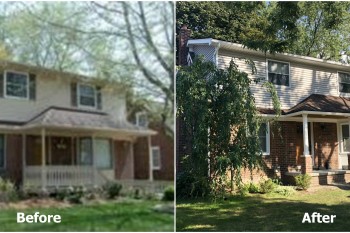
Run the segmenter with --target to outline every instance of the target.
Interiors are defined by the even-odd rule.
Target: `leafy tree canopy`
[[[192,38],[204,38],[209,37],[228,41],[241,43],[252,49],[257,49],[267,52],[288,52],[303,55],[317,57],[324,59],[338,60],[340,51],[349,49],[350,44],[349,37],[350,29],[348,24],[350,7],[350,2],[270,2],[266,3],[262,2],[179,2],[177,5],[177,31],[184,23],[193,31]]]

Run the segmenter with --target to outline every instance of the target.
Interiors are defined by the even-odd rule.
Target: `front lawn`
[[[177,231],[349,231],[350,227],[350,191],[336,187],[325,187],[323,188],[315,188],[308,191],[300,191],[288,197],[275,194],[251,194],[246,197],[233,196],[227,200],[214,202],[206,200],[177,201],[176,219]],[[305,212],[307,212],[311,215],[314,212],[331,215],[337,215],[334,224],[318,223],[310,224],[306,223],[302,224],[302,220]]]
[[[153,210],[154,206],[160,203],[155,201],[143,201],[141,200],[136,202],[129,202],[121,203],[111,202],[103,204],[85,205],[75,205],[70,207],[60,208],[31,208],[23,210],[7,209],[2,209],[0,212],[0,227],[1,231],[30,231],[34,232],[39,231],[174,231],[174,219],[173,214],[157,212]],[[38,211],[41,214],[61,215],[62,222],[58,224],[54,223],[47,223],[43,224],[39,223],[16,223],[16,216],[17,212],[23,212],[27,214],[33,214]]]

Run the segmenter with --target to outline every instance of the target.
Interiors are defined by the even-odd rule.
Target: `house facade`
[[[266,81],[274,84],[281,104],[282,114],[276,122],[263,124],[260,133],[261,146],[263,153],[263,159],[266,165],[263,170],[251,172],[243,172],[245,179],[259,180],[261,176],[280,176],[285,182],[292,182],[292,177],[302,173],[311,174],[313,184],[326,184],[334,182],[350,182],[349,166],[350,138],[350,65],[339,62],[328,61],[315,58],[288,54],[270,54],[248,49],[239,44],[207,38],[201,39],[190,39],[190,31],[184,26],[180,31],[179,60],[180,65],[189,65],[195,56],[203,56],[205,60],[213,62],[220,68],[227,68],[232,59],[238,65],[238,69],[247,73],[251,79],[260,81],[251,83],[251,89],[260,115],[268,121],[274,117],[274,113],[271,96],[262,85]],[[246,62],[246,58],[254,62],[257,72],[252,75],[252,66]],[[177,150],[181,157],[183,147],[179,140]]]
[[[152,154],[152,137],[157,132],[148,128],[133,124],[127,121],[126,112],[125,89],[121,84],[69,73],[60,72],[52,70],[5,61],[0,61],[0,175],[11,180],[20,186],[45,188],[78,185],[100,185],[110,180],[126,181],[139,179],[153,181],[151,152]],[[140,158],[144,159],[140,166]]]

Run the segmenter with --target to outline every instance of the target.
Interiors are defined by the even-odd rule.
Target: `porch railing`
[[[94,168],[91,166],[45,166],[46,180],[46,186],[56,187],[63,186],[93,185],[94,183]],[[43,168],[40,166],[26,166],[24,170],[24,186],[30,186],[39,187],[43,185],[42,170]]]

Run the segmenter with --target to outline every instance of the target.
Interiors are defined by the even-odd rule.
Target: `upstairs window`
[[[287,63],[280,62],[268,60],[268,81],[276,85],[289,86],[290,80],[289,68],[289,64]]]
[[[338,73],[339,88],[339,92],[346,93],[350,93],[350,74],[344,73]]]
[[[6,71],[5,74],[5,83],[6,81],[5,89],[5,93],[6,97],[16,98],[23,99],[28,99],[29,97],[29,78],[28,74],[10,71]]]
[[[153,147],[152,148],[152,169],[155,170],[160,170],[161,166],[161,163],[160,148],[157,146]]]
[[[143,112],[140,112],[136,114],[136,125],[142,127],[148,127],[148,119],[147,114]]]
[[[82,84],[79,84],[78,87],[78,100],[79,106],[87,107],[96,108],[96,89],[94,86]]]
[[[263,153],[263,155],[268,155],[270,152],[270,148],[269,125],[268,123],[262,123],[259,129],[259,136],[261,149]]]

